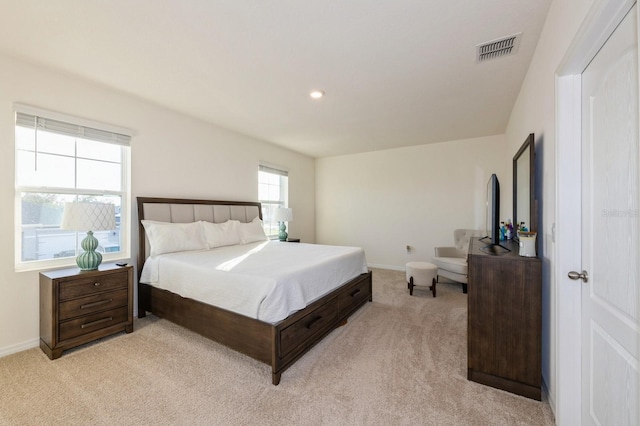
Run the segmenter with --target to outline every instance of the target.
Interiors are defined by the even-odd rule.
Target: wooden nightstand
[[[288,242],[299,243],[300,241],[300,239],[294,238],[289,238],[285,241]]]
[[[60,358],[63,351],[111,334],[124,331],[130,334],[133,330],[133,266],[121,267],[109,263],[100,265],[99,269],[94,271],[82,271],[78,268],[40,272],[40,346],[50,359]]]

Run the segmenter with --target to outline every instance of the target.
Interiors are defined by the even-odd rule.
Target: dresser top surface
[[[469,255],[474,256],[485,256],[495,258],[507,258],[510,260],[535,261],[540,261],[539,257],[524,257],[519,255],[519,243],[511,240],[501,241],[499,247],[491,247],[489,239],[473,238],[470,240]]]
[[[99,266],[98,270],[86,271],[81,271],[79,267],[61,269],[41,272],[41,274],[51,279],[62,278],[72,276],[85,276],[98,275],[106,273],[115,272],[119,270],[125,271],[129,269],[133,269],[131,265],[123,266],[118,266],[114,263],[104,263]]]

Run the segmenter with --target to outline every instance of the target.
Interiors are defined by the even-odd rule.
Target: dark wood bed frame
[[[317,343],[334,329],[346,323],[349,316],[356,311],[368,301],[372,301],[372,273],[369,271],[343,284],[335,290],[278,323],[272,324],[248,317],[191,299],[142,283],[138,283],[138,317],[142,318],[149,312],[189,329],[271,366],[272,372],[272,384],[278,385],[283,372]],[[239,206],[257,206],[260,220],[262,216],[261,203],[251,202],[218,201],[165,198],[155,198],[137,197],[139,234],[138,279],[147,256],[146,251],[147,242],[144,229],[140,221],[145,219],[144,204],[175,204]]]

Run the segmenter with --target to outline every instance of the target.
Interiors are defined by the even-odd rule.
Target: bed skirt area
[[[282,321],[272,324],[245,316],[172,293],[140,282],[138,289],[138,317],[144,317],[148,312],[175,323],[271,366],[272,370],[272,384],[279,384],[282,372],[286,369],[335,328],[346,323],[348,318],[368,301],[372,301],[372,273],[370,271],[354,278],[301,310],[294,313]]]

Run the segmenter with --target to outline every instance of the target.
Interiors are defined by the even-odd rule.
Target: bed
[[[271,366],[273,384],[278,386],[283,372],[336,327],[346,324],[348,317],[372,299],[372,273],[366,270],[356,273],[345,271],[332,264],[326,266],[325,281],[332,282],[332,290],[317,297],[311,294],[307,305],[303,307],[295,305],[286,309],[296,309],[281,320],[282,313],[272,316],[246,313],[232,306],[220,307],[158,287],[156,283],[151,284],[140,282],[145,264],[149,260],[149,267],[159,256],[150,256],[151,247],[143,221],[147,225],[149,221],[186,224],[200,221],[210,224],[222,224],[230,220],[248,224],[262,218],[260,202],[247,202],[138,197],[139,244],[138,263],[138,316],[143,317],[149,312],[187,328]],[[306,244],[279,242],[258,242],[247,244],[247,250],[271,250],[271,256],[277,256],[282,249],[304,251]],[[315,264],[315,270],[303,275],[298,271],[297,279],[303,282],[306,276],[316,279],[322,275],[322,264]],[[188,286],[190,280],[199,281],[205,272],[201,271],[193,278],[184,278],[183,286]],[[181,261],[181,255],[171,255],[173,261]],[[321,250],[321,246],[305,248]],[[197,256],[205,256],[209,254],[197,252]],[[229,250],[243,250],[238,247]]]

